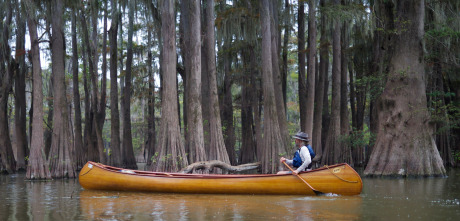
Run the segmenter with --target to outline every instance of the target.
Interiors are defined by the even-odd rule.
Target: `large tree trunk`
[[[190,43],[191,37],[187,34],[191,32],[190,30],[190,1],[181,1],[180,4],[181,8],[179,29],[180,35],[180,42],[181,53],[183,60],[184,71],[180,72],[183,82],[182,84],[184,89],[183,96],[183,103],[182,107],[183,113],[182,112],[183,118],[183,124],[184,122],[183,128],[187,128],[188,120],[188,116],[187,109],[189,100],[188,99],[188,95],[189,95],[187,82],[190,75],[191,66],[190,47]],[[191,152],[188,144],[186,141],[185,145],[185,149],[187,153]],[[186,130],[184,133],[185,140],[189,140],[188,138],[189,134]],[[193,161],[191,154],[188,154],[188,159],[190,162]],[[180,108],[178,114],[180,120]],[[181,121],[178,122],[181,124]]]
[[[216,62],[215,40],[214,5],[214,0],[206,0],[205,28],[206,32],[204,40],[204,44],[206,52],[207,62],[205,61],[208,79],[208,85],[204,86],[210,89],[208,111],[209,115],[210,137],[208,160],[218,160],[226,163],[230,163],[229,157],[227,151],[224,141],[222,130],[218,97]]]
[[[300,130],[306,130],[307,114],[307,88],[306,84],[305,65],[305,24],[305,1],[299,1],[298,18],[298,60],[299,64],[298,69],[299,67],[298,74],[298,91],[299,103],[300,125]]]
[[[177,97],[176,66],[175,20],[174,11],[174,6],[172,1],[163,1],[161,5],[162,17],[162,28],[161,32],[163,43],[162,59],[161,62],[163,77],[162,88],[163,86],[162,103],[162,113],[160,130],[158,144],[160,148],[158,155],[154,157],[150,170],[155,171],[164,171],[166,172],[177,171],[188,165],[188,162],[183,144],[181,138],[179,124]]]
[[[323,110],[324,95],[323,90],[324,91],[326,79],[328,75],[328,62],[324,62],[327,56],[328,50],[328,46],[327,39],[325,35],[325,16],[324,13],[321,17],[321,28],[320,51],[320,60],[319,69],[318,82],[315,88],[319,93],[315,93],[315,101],[313,129],[312,140],[312,144],[316,154],[315,161],[320,161],[323,154],[322,142],[321,135],[322,137],[323,112],[328,110]]]
[[[45,108],[45,110],[48,109],[46,118],[47,120],[44,134],[45,138],[45,152],[48,158],[51,147],[52,137],[53,122],[54,108],[54,102],[53,87],[54,79],[53,75],[45,72],[44,75],[47,84],[49,85],[44,85],[45,91],[49,92],[46,98],[48,108]],[[52,39],[51,23],[52,19],[45,19],[45,29],[48,36],[48,39]],[[46,14],[51,16],[52,12],[52,1],[47,1],[43,2],[46,8]],[[53,41],[50,40],[48,43],[51,49]]]
[[[155,85],[153,73],[152,63],[153,59],[152,50],[152,28],[148,28],[148,36],[147,51],[148,49],[147,58],[147,64],[149,91],[147,100],[148,104],[147,111],[147,136],[145,139],[144,157],[146,161],[146,166],[150,166],[152,161],[151,157],[152,157],[155,151],[156,136],[155,129]],[[150,20],[149,18],[146,19]]]
[[[110,164],[114,166],[118,167],[122,166],[122,162],[120,146],[120,122],[118,104],[118,85],[117,78],[118,80],[117,69],[117,52],[118,54],[117,44],[118,18],[117,5],[116,0],[111,0],[111,10],[112,14],[111,23],[111,27],[109,31],[110,39],[110,98],[111,120],[111,142],[110,146],[111,150],[110,160]]]
[[[129,1],[129,10],[128,15],[129,19],[127,53],[125,83],[125,87],[123,91],[122,102],[124,103],[123,108],[124,108],[123,113],[123,148],[124,154],[123,163],[126,168],[137,169],[137,166],[134,154],[133,146],[132,142],[131,121],[131,113],[130,109],[131,107],[131,103],[132,79],[131,74],[132,76],[133,45],[132,41],[134,28],[134,12],[135,8],[134,1]]]
[[[52,140],[49,157],[50,170],[53,178],[76,178],[76,168],[71,156],[74,154],[73,147],[73,142],[71,132],[71,126],[69,112],[69,108],[66,97],[65,74],[65,55],[64,44],[65,46],[63,28],[64,24],[63,19],[64,5],[61,0],[53,0],[52,28],[53,32],[52,37],[52,73],[54,77],[54,109],[53,120],[54,124],[53,131]]]
[[[74,113],[75,118],[74,123],[74,145],[75,153],[74,158],[76,165],[77,170],[82,168],[86,162],[86,155],[83,148],[82,125],[82,121],[80,99],[79,87],[78,70],[78,53],[77,38],[76,15],[76,11],[75,8],[72,12],[71,20],[72,38],[72,62],[73,84],[73,94],[75,114]]]
[[[274,91],[276,91],[279,93],[274,93],[276,101],[276,106],[281,136],[283,140],[285,146],[289,146],[289,133],[287,125],[286,111],[285,110],[286,106],[286,102],[283,97],[282,88],[282,79],[280,73],[279,51],[280,45],[280,39],[278,16],[278,3],[275,1],[270,1],[270,7],[269,5],[270,13],[271,46],[272,62],[272,70],[274,87]]]
[[[242,54],[245,70],[243,77],[242,83],[241,100],[241,132],[242,141],[241,148],[239,156],[239,163],[247,163],[254,162],[257,158],[256,149],[255,134],[255,130],[253,116],[253,106],[251,103],[253,94],[257,94],[256,86],[254,81],[254,77],[257,73],[257,69],[254,69],[254,64],[252,63],[254,54],[254,48],[255,47],[251,46],[243,49]]]
[[[340,25],[338,18],[335,18],[333,24],[334,28],[333,33],[333,53],[332,76],[332,91],[331,112],[331,116],[329,124],[327,137],[326,141],[322,160],[322,164],[330,165],[331,164],[341,163],[343,159],[341,147],[339,142],[340,130],[340,100],[342,95],[340,93],[341,69],[341,60]],[[335,0],[335,4],[338,4],[338,0]]]
[[[37,31],[37,22],[32,10],[27,10],[27,19],[29,34],[31,45],[32,70],[33,82],[33,91],[32,96],[33,112],[32,127],[30,151],[29,160],[29,164],[27,168],[26,179],[51,179],[51,175],[44,148],[44,139],[43,135],[44,131],[43,118],[44,114],[43,109],[43,86],[41,72],[41,68],[39,42]],[[31,5],[35,4],[30,0],[26,0],[26,4]]]
[[[379,124],[376,143],[368,164],[364,172],[365,175],[388,176],[444,176],[446,172],[432,135],[429,113],[427,111],[424,60],[423,46],[424,26],[424,15],[425,5],[423,0],[397,1],[395,11],[395,23],[396,31],[393,37],[394,53],[390,60],[390,68],[389,77],[383,93],[377,103]]]
[[[119,15],[118,20],[119,18],[118,25],[119,25],[118,32],[119,36],[118,37],[118,51],[120,52],[119,61],[118,59],[119,71],[120,75],[118,77],[119,84],[120,100],[119,107],[120,105],[119,114],[119,118],[121,118],[121,123],[118,124],[122,126],[120,126],[118,132],[119,130],[120,142],[120,155],[123,165],[125,151],[123,148],[123,129],[124,131],[123,118],[124,105],[123,98],[120,96],[123,96],[124,92],[124,82],[125,76],[121,73],[126,73],[123,69],[124,65],[124,53],[123,44],[124,40],[123,35],[124,35],[123,28],[123,20],[125,13],[126,4],[123,4],[123,2],[120,2],[119,5],[119,12],[118,10]]]
[[[273,173],[279,169],[280,171],[279,156],[286,153],[284,139],[282,136],[279,125],[274,87],[274,81],[272,71],[271,37],[270,16],[269,4],[268,0],[264,0],[260,2],[262,35],[262,63],[263,83],[264,105],[264,130],[263,147],[264,147],[262,159],[262,173]]]
[[[377,28],[374,32],[373,52],[372,62],[370,69],[370,79],[372,79],[369,83],[371,86],[369,93],[370,93],[369,109],[369,128],[371,133],[375,135],[378,133],[378,126],[377,107],[376,103],[378,98],[382,92],[387,77],[386,76],[389,71],[388,68],[389,58],[393,51],[394,46],[390,44],[390,32],[382,31],[380,30],[393,30],[395,29],[393,20],[395,19],[393,14],[394,8],[393,1],[382,1],[378,0],[374,4],[376,17],[375,21]],[[370,145],[368,149],[369,154],[373,152],[373,145]],[[366,161],[369,161],[368,157],[366,155]]]
[[[47,78],[48,85],[44,87],[46,88],[45,91],[48,90],[48,94],[45,100],[47,100],[47,104],[48,110],[46,114],[47,114],[47,119],[48,120],[44,121],[46,125],[44,134],[45,144],[45,152],[47,157],[49,156],[50,148],[51,150],[52,134],[53,125],[54,105],[54,98],[53,93],[54,77],[51,73],[48,80]]]
[[[81,21],[85,46],[86,50],[86,54],[88,57],[89,71],[91,79],[91,89],[90,118],[86,121],[89,123],[88,128],[88,145],[89,159],[96,160],[96,162],[106,163],[106,157],[103,145],[102,144],[102,137],[98,136],[99,125],[98,124],[98,100],[99,94],[98,89],[97,62],[94,61],[98,59],[95,51],[97,50],[95,41],[93,33],[92,44],[90,44],[86,18],[83,10],[81,16]],[[92,20],[94,21],[94,16]]]
[[[186,130],[188,140],[186,142],[188,143],[192,162],[204,161],[208,160],[206,154],[204,147],[203,126],[202,115],[201,96],[200,98],[201,90],[201,42],[200,1],[195,0],[190,3],[189,13],[190,11],[190,46],[189,44],[191,62],[190,67],[190,76],[187,77],[187,91],[189,92],[187,97],[187,126]]]
[[[86,160],[90,161],[99,162],[99,155],[92,142],[90,137],[92,128],[91,118],[91,112],[90,95],[88,81],[88,62],[86,50],[86,45],[84,42],[81,47],[83,64],[83,79],[84,97],[85,117],[83,139],[83,151],[85,155]]]
[[[321,30],[320,49],[320,53],[319,78],[323,77],[323,81],[324,81],[320,87],[322,87],[321,91],[318,87],[318,93],[322,93],[322,111],[320,116],[321,120],[320,125],[315,126],[315,128],[321,126],[321,130],[314,132],[313,139],[313,148],[315,148],[316,154],[315,160],[321,161],[323,156],[325,143],[329,121],[329,103],[328,96],[329,82],[328,78],[329,74],[329,56],[330,40],[327,34],[327,26],[328,20],[326,16],[326,13],[322,12],[321,15]],[[320,0],[320,7],[325,7],[325,0]],[[316,105],[320,105],[319,101]],[[315,120],[320,120],[315,118]],[[317,142],[317,144],[314,143]]]
[[[201,27],[202,35],[203,42],[201,46],[201,60],[202,64],[201,71],[201,81],[202,85],[201,90],[201,96],[203,128],[204,146],[208,159],[210,156],[210,144],[211,140],[210,133],[210,120],[211,102],[210,98],[211,94],[209,86],[209,73],[208,69],[211,64],[208,63],[214,62],[214,71],[216,68],[215,61],[208,60],[208,55],[207,46],[209,38],[207,31],[209,7],[207,2],[203,0],[202,13],[202,23]],[[210,55],[209,58],[213,57],[215,60],[216,56],[214,55]],[[214,16],[212,19],[213,27],[214,29]],[[212,38],[215,40],[214,33],[213,29],[213,34]]]
[[[102,130],[105,118],[105,101],[101,101],[105,98],[105,82],[104,78],[102,79],[101,92],[98,91],[98,81],[99,77],[98,70],[99,65],[98,64],[99,58],[98,47],[99,43],[98,38],[98,15],[99,9],[98,5],[97,0],[92,0],[90,5],[91,7],[91,18],[92,28],[91,47],[93,67],[93,71],[91,75],[92,76],[93,94],[94,97],[92,102],[93,118],[93,128],[92,132],[94,139],[95,146],[96,146],[99,153],[100,162],[107,163],[107,152],[104,147],[103,139],[102,134]],[[101,70],[103,71],[102,75],[105,76],[105,71]],[[105,32],[105,28],[103,32]]]
[[[148,42],[148,62],[147,60],[149,75],[149,90],[148,113],[149,113],[148,120],[148,137],[146,140],[146,149],[147,153],[145,154],[147,157],[146,161],[149,168],[152,163],[153,157],[157,150],[156,145],[156,140],[155,106],[156,98],[155,93],[155,89],[154,74],[152,70],[152,63],[153,59],[152,50],[152,38],[151,33],[152,31],[149,27],[148,35],[149,33]],[[154,26],[153,25],[154,36],[157,36],[158,40],[158,46],[160,49],[160,55],[162,46],[161,43],[161,21],[160,21],[157,8],[151,2],[150,7],[152,14]],[[161,67],[159,71],[161,79]],[[161,56],[159,57],[160,62],[161,64]]]
[[[97,133],[99,145],[102,146],[103,151],[107,153],[108,150],[105,145],[102,134],[105,121],[106,113],[107,91],[107,38],[108,30],[107,32],[108,9],[108,1],[105,1],[104,16],[103,34],[102,49],[102,65],[101,69],[102,73],[101,90],[97,114],[97,118],[98,128]],[[105,154],[105,159],[108,163],[107,154]],[[94,27],[94,21],[93,24]]]
[[[233,100],[231,91],[232,83],[232,76],[231,69],[232,57],[230,52],[228,52],[229,48],[229,43],[224,43],[223,47],[225,52],[226,51],[224,59],[224,80],[222,94],[223,98],[222,107],[222,125],[224,129],[224,140],[231,165],[236,165],[235,140],[235,131],[233,121]]]
[[[291,33],[291,21],[292,23],[291,16],[291,9],[290,2],[289,0],[285,0],[284,19],[283,17],[284,23],[283,21],[284,31],[283,43],[282,60],[282,69],[281,73],[282,85],[283,100],[286,102],[284,104],[286,105],[287,101],[287,77],[289,73],[288,61],[289,45],[289,41]],[[287,112],[286,107],[287,106],[284,107],[285,111]]]
[[[306,110],[306,123],[304,131],[310,136],[312,136],[313,130],[314,113],[314,109],[315,103],[314,104],[315,96],[315,90],[316,60],[315,62],[316,56],[316,41],[317,37],[316,22],[316,0],[310,0],[308,4],[309,8],[308,25],[308,63],[307,84],[306,105],[307,103]]]
[[[8,117],[8,99],[10,91],[12,87],[13,77],[13,72],[16,71],[16,65],[14,61],[11,57],[11,50],[8,44],[1,44],[0,47],[0,173],[4,172],[11,173],[16,172],[16,164],[9,134]],[[0,39],[4,42],[8,42],[10,37],[9,32],[9,27],[11,23],[13,10],[10,1],[7,1],[5,9],[6,9],[6,16],[0,20]]]
[[[22,8],[19,2],[16,3],[16,19],[17,23],[16,44],[16,50],[15,55],[18,65],[18,67],[15,78],[15,130],[16,152],[17,170],[26,170],[27,163],[25,159],[28,155],[28,146],[26,130],[26,77],[26,70],[25,57],[26,53],[25,48],[25,38],[26,26],[25,19],[22,12]]]
[[[348,54],[346,54],[348,50],[348,29],[347,22],[343,23],[341,42],[341,66],[340,79],[341,77],[340,84],[341,84],[340,89],[341,98],[340,101],[340,121],[341,131],[340,133],[343,138],[349,136],[350,130],[348,103]],[[343,141],[339,143],[341,147],[342,162],[346,162],[352,166],[354,166],[352,157],[351,146],[352,145],[348,142]]]

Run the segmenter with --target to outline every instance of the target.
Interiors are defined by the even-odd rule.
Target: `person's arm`
[[[280,160],[281,164],[283,161],[286,162],[289,166],[293,166],[293,160],[287,159],[283,157],[281,157]]]
[[[303,160],[303,164],[298,168],[296,170],[297,174],[298,173],[305,170],[311,162],[311,159],[310,154],[308,148],[305,146],[303,146],[300,151],[300,155]]]

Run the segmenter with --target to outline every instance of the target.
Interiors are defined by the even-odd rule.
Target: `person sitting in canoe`
[[[303,171],[310,170],[312,165],[312,159],[314,158],[314,154],[313,150],[309,144],[310,139],[309,138],[308,134],[307,134],[303,132],[298,132],[297,134],[292,137],[295,139],[295,144],[298,149],[295,153],[293,159],[291,160],[281,157],[280,160],[281,163],[285,162],[289,165],[297,168],[297,169],[291,172],[292,171],[279,171],[278,174],[286,174],[293,173],[293,175],[297,175],[299,172]]]

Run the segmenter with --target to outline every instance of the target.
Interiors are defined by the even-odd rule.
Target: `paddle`
[[[296,174],[298,178],[299,178],[309,187],[313,190],[316,195],[325,194],[315,189],[306,181],[298,174]],[[293,172],[295,171],[288,165],[287,165],[285,161],[283,161],[283,164]]]

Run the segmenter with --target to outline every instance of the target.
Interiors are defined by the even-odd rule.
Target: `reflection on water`
[[[193,194],[169,194],[95,191],[83,190],[77,180],[58,180],[46,182],[32,182],[24,181],[25,174],[18,174],[7,176],[0,176],[0,220],[280,220],[423,220],[457,220],[460,215],[460,169],[449,171],[449,178],[405,179],[397,179],[363,178],[364,185],[362,194],[358,196],[339,196],[335,195],[309,196],[217,195]]]
[[[81,213],[84,218],[92,220],[123,220],[130,219],[141,220],[145,219],[166,220],[179,220],[185,218],[195,220],[237,220],[272,219],[279,218],[294,219],[299,216],[322,219],[326,218],[335,219],[341,218],[354,219],[359,217],[359,209],[362,201],[360,196],[347,197],[333,196],[310,197],[286,196],[232,195],[180,194],[164,194],[117,192],[95,191],[83,190],[80,194],[80,199]],[[325,208],[330,208],[326,212]]]

